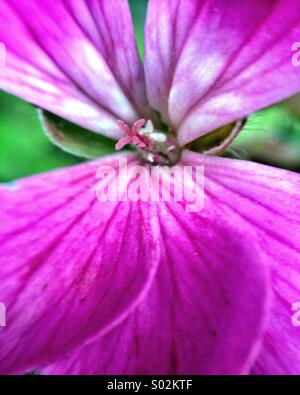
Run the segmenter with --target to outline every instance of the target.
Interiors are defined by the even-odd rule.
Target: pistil
[[[125,146],[129,144],[135,146],[138,151],[144,160],[154,165],[162,165],[173,166],[180,160],[181,150],[177,144],[174,136],[155,130],[151,120],[140,119],[134,123],[132,127],[129,127],[125,122],[120,120],[119,123],[120,129],[124,132],[124,136],[120,139],[116,145],[116,150],[120,150]]]

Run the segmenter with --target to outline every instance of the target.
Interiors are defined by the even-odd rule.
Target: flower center
[[[129,127],[125,122],[120,120],[119,123],[120,129],[124,132],[124,136],[116,143],[116,150],[120,150],[125,146],[129,144],[135,146],[142,156],[143,159],[155,165],[156,164],[171,166],[175,165],[180,160],[181,150],[177,144],[175,138],[171,135],[155,130],[152,121],[141,119],[134,123],[132,127]]]

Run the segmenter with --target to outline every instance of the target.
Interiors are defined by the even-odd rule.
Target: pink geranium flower
[[[146,24],[144,69],[137,52],[129,8],[126,0],[55,0],[0,0],[0,39],[7,48],[7,64],[0,72],[0,87],[48,111],[90,130],[92,135],[102,134],[120,141],[117,149],[130,142],[139,148],[137,153],[121,153],[70,168],[20,180],[15,188],[0,187],[1,222],[0,302],[7,306],[7,327],[0,327],[0,372],[13,373],[37,369],[49,374],[131,374],[300,373],[300,332],[292,323],[291,305],[300,299],[300,175],[250,162],[207,155],[220,152],[235,135],[243,118],[253,112],[300,91],[300,72],[291,62],[291,45],[300,39],[300,5],[292,0],[150,0]],[[95,192],[95,174],[100,165],[118,166],[119,157],[128,159],[129,165],[142,164],[149,172],[151,162],[205,167],[205,202],[201,212],[187,212],[184,208],[186,202],[98,202]],[[193,142],[221,127],[236,122],[230,133],[219,145],[215,144],[205,153],[191,152]],[[161,153],[154,136],[166,124],[169,131]]]

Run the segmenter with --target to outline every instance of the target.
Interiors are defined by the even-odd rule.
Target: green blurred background
[[[83,161],[62,151],[51,143],[44,133],[39,122],[36,109],[27,103],[4,92],[0,91],[0,182],[8,182],[15,179],[61,167],[73,165]],[[245,127],[226,154],[228,156],[252,160],[300,172],[300,96],[298,96],[251,116]],[[140,54],[143,55],[143,29],[147,0],[131,0],[131,4]]]

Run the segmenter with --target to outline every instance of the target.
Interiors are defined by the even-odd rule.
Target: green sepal
[[[115,147],[116,141],[104,136],[88,130],[61,118],[51,113],[41,109],[38,109],[39,115],[44,130],[46,134],[52,142],[63,150],[79,157],[88,159],[92,159],[116,152],[115,151]]]
[[[221,127],[187,144],[185,148],[195,152],[213,154],[219,154],[223,152],[231,143],[244,126],[246,120],[244,119]]]

